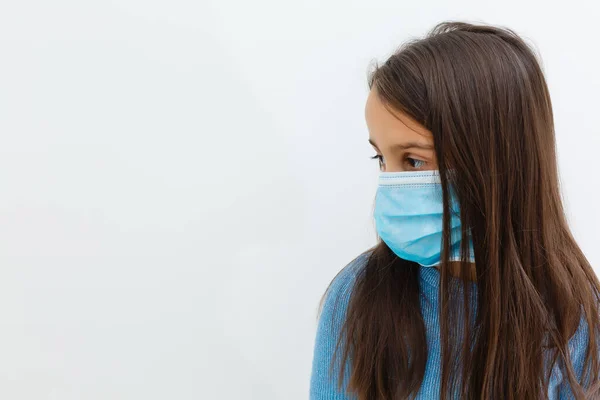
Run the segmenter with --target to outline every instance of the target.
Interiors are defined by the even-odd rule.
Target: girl
[[[534,53],[514,31],[504,28],[458,22],[441,22],[422,39],[410,41],[370,74],[365,114],[371,143],[381,170],[374,214],[379,243],[346,266],[332,281],[324,295],[316,337],[310,385],[311,400],[473,399],[582,399],[599,397],[598,309],[600,282],[569,230],[559,192],[552,106],[543,73]]]

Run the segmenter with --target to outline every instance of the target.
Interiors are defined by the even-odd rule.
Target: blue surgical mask
[[[438,170],[432,171],[381,172],[376,196],[374,216],[378,235],[397,256],[403,259],[416,262],[425,267],[432,267],[441,263],[443,212],[442,189]],[[450,189],[451,219],[450,223],[451,233],[450,261],[460,261],[461,226],[458,203],[451,187]],[[472,240],[469,244],[470,253],[468,259],[474,263]]]

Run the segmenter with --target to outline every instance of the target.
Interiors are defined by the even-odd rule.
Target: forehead
[[[399,142],[407,140],[412,140],[427,143],[433,143],[433,138],[432,133],[422,125],[405,113],[399,110],[392,109],[392,107],[384,103],[380,98],[375,87],[369,92],[365,106],[365,119],[369,129],[370,135],[377,141],[379,139],[387,142],[391,140],[395,142]]]

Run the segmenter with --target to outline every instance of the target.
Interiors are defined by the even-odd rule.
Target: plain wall
[[[572,229],[593,266],[600,265],[597,159],[600,146],[599,105],[598,4],[586,1],[561,3],[510,1],[491,3],[472,1],[199,1],[3,1],[0,10],[0,338],[0,399],[227,399],[294,400],[307,399],[318,303],[328,283],[347,262],[376,242],[371,216],[378,169],[368,142],[364,114],[369,66],[375,60],[382,61],[406,39],[421,36],[438,21],[454,19],[505,25],[532,40],[542,56],[554,106],[562,185]]]

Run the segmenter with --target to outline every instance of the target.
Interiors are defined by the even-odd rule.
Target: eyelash
[[[381,164],[383,161],[383,156],[382,156],[378,154],[375,155],[369,158],[374,159],[378,159]]]
[[[423,166],[426,162],[422,160],[417,159],[410,157],[405,157],[405,161],[412,160],[416,164],[420,163],[419,166],[412,166],[411,164],[411,168],[413,168],[417,169]],[[378,159],[380,167],[385,164],[384,160],[382,155],[377,154],[369,158],[374,159]]]

